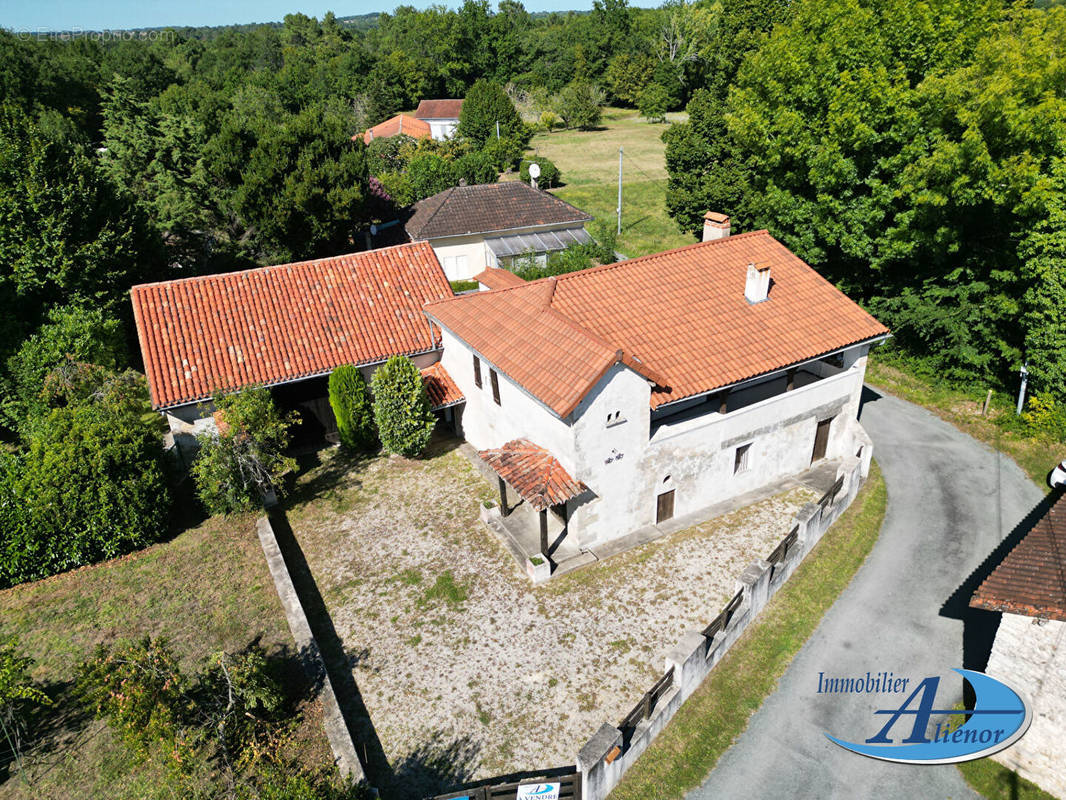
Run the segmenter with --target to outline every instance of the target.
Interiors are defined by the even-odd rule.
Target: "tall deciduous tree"
[[[498,122],[500,137],[514,139],[524,142],[528,140],[528,132],[512,102],[500,85],[490,80],[483,79],[477,81],[467,93],[462,106],[457,134],[473,143],[476,148],[480,148],[491,138],[496,138]]]
[[[5,309],[0,326],[0,354],[23,334],[37,325],[49,307],[79,300],[106,310],[126,314],[129,286],[157,276],[163,259],[160,243],[130,199],[109,182],[90,155],[79,145],[49,137],[26,115],[8,106],[0,109],[0,305]]]

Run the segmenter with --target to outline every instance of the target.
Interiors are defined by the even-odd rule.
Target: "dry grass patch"
[[[145,636],[166,637],[185,668],[192,669],[200,660],[219,650],[240,650],[256,640],[277,659],[285,675],[300,679],[299,666],[293,659],[291,635],[254,530],[254,516],[212,517],[168,541],[116,560],[84,568],[0,592],[0,635],[17,634],[22,651],[36,659],[33,677],[44,683],[57,704],[34,721],[38,737],[31,745],[27,760],[29,785],[15,775],[0,784],[0,798],[69,798],[76,797],[143,798],[174,796],[158,765],[133,763],[126,748],[103,723],[92,720],[73,699],[70,691],[77,664],[88,656],[96,645]],[[315,703],[306,703],[294,745],[304,763],[320,767],[333,759],[321,728],[321,715]]]
[[[667,175],[664,156],[665,146],[660,138],[667,125],[646,123],[635,110],[607,108],[599,129],[588,131],[560,131],[537,134],[530,143],[530,153],[546,157],[559,167],[565,185],[552,190],[553,194],[600,219],[612,221],[616,218],[619,146],[624,148],[622,232],[618,240],[618,249],[630,258],[693,243],[693,238],[678,231],[676,224],[666,213],[665,202]],[[687,119],[686,112],[670,113],[667,120],[674,122]]]

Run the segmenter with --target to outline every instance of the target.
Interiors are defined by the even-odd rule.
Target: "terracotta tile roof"
[[[858,343],[886,335],[888,330],[765,231],[757,231],[502,289],[474,293],[427,305],[427,313],[562,417],[570,413],[612,362],[620,360],[656,382],[651,395],[652,407],[723,387]],[[744,296],[747,267],[752,262],[771,266],[772,285],[768,301],[750,305]]]
[[[584,484],[572,478],[550,452],[523,438],[511,441],[499,448],[482,451],[478,454],[496,473],[534,508],[539,511],[564,502],[577,496],[587,489]]]
[[[431,248],[423,242],[312,261],[136,286],[130,292],[153,407],[165,408],[206,398],[218,390],[229,390],[256,383],[270,384],[327,373],[340,364],[370,364],[396,354],[410,354],[433,349],[439,343],[421,310],[424,303],[452,296],[451,288]]]
[[[464,396],[450,375],[438,361],[429,367],[422,369],[421,373],[430,401],[433,410],[438,410],[464,402]]]
[[[422,99],[413,115],[417,118],[422,120],[437,119],[458,119],[460,115],[463,99]]]
[[[399,114],[368,129],[361,134],[357,134],[352,137],[353,141],[361,136],[365,144],[369,144],[374,138],[385,138],[397,135],[401,133],[416,138],[426,138],[431,136],[431,129],[428,123],[411,115]]]
[[[474,277],[476,281],[490,289],[494,289],[519,286],[525,283],[524,279],[509,270],[492,267],[489,267]]]
[[[1066,493],[1064,493],[981,584],[970,601],[970,607],[1066,621]]]
[[[591,220],[591,216],[546,192],[519,181],[508,181],[500,183],[453,187],[416,203],[405,227],[412,239],[419,240],[473,233],[482,233],[567,223],[583,223]]]

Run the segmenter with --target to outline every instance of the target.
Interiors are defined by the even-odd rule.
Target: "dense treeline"
[[[0,389],[0,551],[48,553],[46,561],[6,558],[0,583],[15,582],[143,544],[165,531],[164,466],[150,443],[159,439],[138,377],[128,291],[136,283],[322,256],[362,247],[370,223],[395,218],[398,208],[463,181],[483,182],[516,165],[531,132],[512,102],[543,125],[595,126],[602,102],[638,107],[650,120],[686,105],[690,120],[667,129],[668,209],[683,230],[696,232],[706,209],[727,211],[740,231],[763,226],[892,326],[898,347],[947,379],[1007,382],[1025,360],[1044,400],[1066,400],[1066,152],[1066,10],[1056,3],[1011,4],[1003,0],[698,0],[670,0],[658,9],[631,9],[624,0],[596,0],[586,13],[530,15],[517,0],[467,0],[458,9],[401,7],[355,25],[291,14],[280,24],[207,31],[171,31],[132,40],[31,38],[0,32]],[[457,140],[377,139],[368,148],[356,132],[433,97],[467,97]],[[55,487],[83,489],[76,499]]]
[[[1043,9],[993,0],[935,0],[920,5],[903,0],[797,0],[765,40],[745,58],[731,86],[697,90],[689,104],[690,120],[665,133],[670,181],[668,208],[683,230],[696,230],[705,209],[728,210],[741,230],[764,227],[893,327],[897,345],[925,368],[949,380],[982,380],[1013,387],[1018,368],[1028,360],[1033,391],[1066,400],[1066,222],[1063,215],[1066,172],[1066,7]]]

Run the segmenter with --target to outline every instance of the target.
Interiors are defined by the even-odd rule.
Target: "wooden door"
[[[832,418],[825,420],[818,421],[811,463],[813,463],[825,457],[830,427],[832,422]]]
[[[657,498],[656,524],[666,521],[672,518],[674,513],[674,500],[675,490],[669,490],[669,491],[659,494]]]

